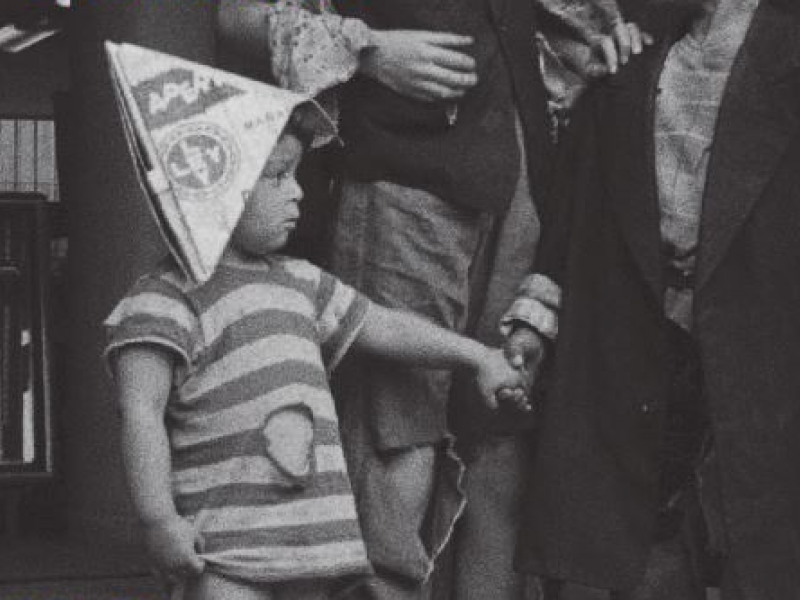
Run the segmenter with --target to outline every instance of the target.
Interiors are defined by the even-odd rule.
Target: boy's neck
[[[271,255],[259,256],[245,253],[230,245],[228,245],[222,255],[220,260],[220,264],[225,264],[233,266],[249,267],[258,266],[263,266],[269,259]]]

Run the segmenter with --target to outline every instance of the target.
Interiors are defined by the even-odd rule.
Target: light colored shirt
[[[711,146],[722,96],[735,59],[745,38],[759,0],[716,0],[708,3],[708,9],[693,25],[690,31],[671,48],[660,76],[655,121],[656,168],[660,214],[660,226],[667,264],[689,278],[694,278],[704,191]],[[501,330],[506,334],[512,330],[516,322],[525,323],[547,338],[554,339],[558,336],[558,318],[561,302],[561,290],[557,284],[541,274],[532,274],[523,281],[513,304],[501,319]],[[665,311],[668,318],[685,329],[691,329],[693,291],[690,286],[684,289],[667,288],[665,298]]]
[[[665,256],[669,265],[689,278],[693,277],[696,261],[702,206],[709,157],[720,104],[735,58],[743,42],[759,0],[718,0],[670,50],[660,77],[655,122],[656,163],[658,193],[661,216],[660,227]],[[669,288],[665,300],[667,317],[688,330],[691,324],[692,290]]]

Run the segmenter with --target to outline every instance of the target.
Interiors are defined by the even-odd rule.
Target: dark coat
[[[540,269],[561,282],[565,291],[549,395],[542,409],[542,423],[518,555],[518,568],[609,589],[631,588],[641,577],[651,542],[657,498],[657,451],[668,384],[666,328],[663,313],[663,280],[654,151],[654,103],[659,73],[671,41],[681,35],[676,24],[657,46],[587,97],[563,146],[557,183],[542,212],[544,236],[540,250]],[[733,566],[748,600],[800,598],[800,135],[800,8],[795,0],[762,0],[732,71],[720,110],[704,198],[694,312],[694,335],[699,346],[719,461],[723,504]]]
[[[417,29],[449,32],[472,36],[476,42],[465,50],[475,59],[478,83],[457,101],[458,119],[449,126],[445,110],[453,103],[420,101],[400,95],[371,78],[359,76],[342,88],[341,134],[344,140],[343,167],[346,177],[360,181],[384,180],[427,191],[451,203],[484,211],[504,213],[513,195],[519,174],[519,158],[515,133],[515,113],[519,115],[523,126],[530,178],[535,190],[540,187],[549,170],[551,150],[544,84],[537,68],[538,51],[533,34],[537,22],[533,2],[529,0],[338,0],[334,3],[343,15],[360,18],[375,29]]]

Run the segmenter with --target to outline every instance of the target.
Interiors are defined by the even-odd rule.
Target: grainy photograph
[[[0,600],[800,600],[800,0],[0,0]]]

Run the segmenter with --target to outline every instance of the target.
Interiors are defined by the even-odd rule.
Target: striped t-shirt
[[[341,445],[338,424],[327,376],[357,335],[369,305],[368,300],[327,273],[304,261],[275,256],[249,264],[222,262],[209,282],[193,289],[174,266],[168,266],[139,280],[106,321],[110,337],[107,354],[132,344],[153,344],[171,350],[178,359],[166,415],[171,449],[173,495],[179,513],[194,523],[205,540],[203,557],[210,570],[255,582],[331,577],[370,572]]]

